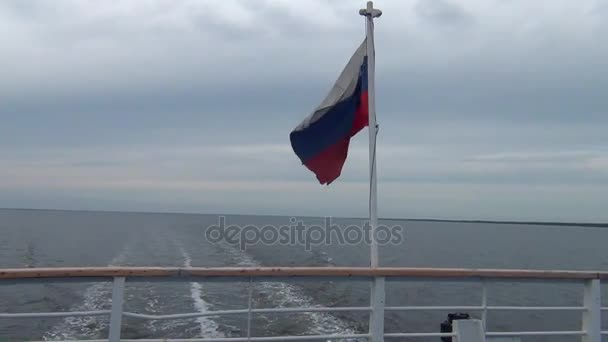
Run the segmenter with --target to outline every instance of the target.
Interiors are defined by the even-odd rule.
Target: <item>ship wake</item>
[[[274,307],[280,308],[295,307],[324,307],[318,304],[298,286],[293,284],[282,282],[259,282],[255,284],[255,289],[264,298],[271,301]],[[333,334],[348,335],[357,334],[357,331],[345,321],[335,316],[328,312],[303,312],[298,314],[308,323],[306,330],[306,334],[322,334],[320,335]],[[239,250],[231,246],[223,245],[224,253],[231,257],[236,266],[253,267],[263,266],[251,256],[244,251]],[[367,341],[356,339],[347,339],[346,341]]]

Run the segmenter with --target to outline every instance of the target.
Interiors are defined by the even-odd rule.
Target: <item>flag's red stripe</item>
[[[368,94],[367,89],[361,93],[359,105],[355,113],[353,124],[350,134],[350,138],[351,137],[358,133],[358,132],[369,124],[368,101]]]
[[[352,128],[349,135],[340,139],[334,144],[330,146],[314,157],[308,160],[304,163],[306,167],[316,174],[317,178],[321,184],[329,184],[340,176],[344,164],[347,157],[350,138],[356,134],[367,125],[369,121],[368,112],[368,95],[367,91],[361,94],[361,100],[355,114]]]
[[[329,184],[340,176],[343,166],[347,156],[348,149],[350,138],[346,136],[314,157],[306,161],[304,165],[314,173],[316,174],[317,178],[321,184]]]

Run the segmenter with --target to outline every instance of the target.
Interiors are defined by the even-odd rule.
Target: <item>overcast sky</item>
[[[91,1],[77,0],[0,1],[0,207],[10,207],[298,215],[367,216],[367,129],[355,136],[342,176],[329,187],[322,187],[291,151],[288,136],[292,129],[319,104],[364,36],[364,19],[357,14],[364,1],[271,0],[213,1]],[[586,221],[608,221],[608,2],[600,0],[495,0],[383,0],[375,3],[385,14],[376,22],[377,114],[380,127],[378,148],[379,210],[380,217]]]

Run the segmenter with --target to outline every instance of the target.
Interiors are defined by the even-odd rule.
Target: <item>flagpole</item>
[[[370,179],[369,205],[370,233],[370,240],[371,244],[370,249],[370,267],[379,267],[378,249],[375,232],[378,225],[377,208],[377,185],[376,162],[376,139],[378,130],[378,126],[376,122],[375,103],[375,64],[374,41],[374,28],[373,19],[380,16],[383,13],[377,9],[373,9],[373,1],[367,1],[367,9],[362,9],[358,12],[366,18],[366,40],[367,48],[368,102],[369,132],[369,157]]]
[[[375,268],[379,266],[379,262],[378,247],[376,239],[376,230],[378,225],[377,208],[377,185],[376,162],[376,139],[378,131],[378,126],[376,122],[375,103],[375,64],[374,41],[374,28],[373,19],[381,16],[382,12],[377,9],[373,9],[373,1],[368,1],[366,9],[360,9],[359,14],[366,17],[367,72],[368,78],[368,106],[369,128],[369,157],[370,179],[369,210],[371,243],[370,250],[370,267]],[[372,342],[384,342],[384,317],[385,295],[385,277],[374,277],[372,281],[371,288],[370,304],[371,308],[369,327],[370,338]]]

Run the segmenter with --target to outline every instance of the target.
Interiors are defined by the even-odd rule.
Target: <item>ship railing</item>
[[[481,319],[476,322],[481,328],[479,341],[490,341],[494,338],[503,337],[548,336],[580,336],[582,342],[601,342],[602,335],[608,335],[601,327],[601,314],[608,309],[601,306],[600,286],[602,280],[608,279],[608,272],[541,270],[454,269],[436,268],[398,268],[390,267],[372,268],[350,267],[283,267],[214,268],[130,267],[81,267],[77,268],[48,268],[0,269],[0,285],[34,282],[86,282],[109,281],[113,283],[110,310],[45,312],[0,312],[0,318],[36,318],[90,316],[109,316],[109,333],[107,339],[86,341],[190,342],[233,341],[249,341],[352,340],[387,341],[405,338],[430,337],[453,337],[454,341],[470,341],[461,335],[471,332],[471,325],[464,327],[464,321],[455,321],[453,332],[384,332],[384,317],[387,312],[428,311],[468,311],[477,312]],[[240,309],[158,315],[123,311],[125,282],[175,281],[206,282],[215,280],[226,281],[248,281],[249,289],[248,306]],[[378,287],[371,298],[369,306],[349,307],[301,307],[253,308],[251,290],[254,283],[261,281],[279,282],[292,279],[303,279],[323,281],[332,280],[339,281],[366,280]],[[253,314],[273,313],[325,312],[368,312],[370,319],[369,329],[366,333],[290,336],[251,336],[251,324]],[[129,317],[147,320],[168,320],[207,317],[217,317],[227,315],[247,315],[246,337],[205,337],[178,339],[121,339],[122,317]],[[481,283],[480,305],[471,306],[385,306],[385,281],[402,281],[417,280],[439,282],[464,281]],[[583,303],[578,306],[502,306],[488,305],[487,284],[498,282],[578,283],[583,285]],[[488,312],[497,311],[524,311],[572,311],[581,313],[580,329],[556,331],[486,331]]]

